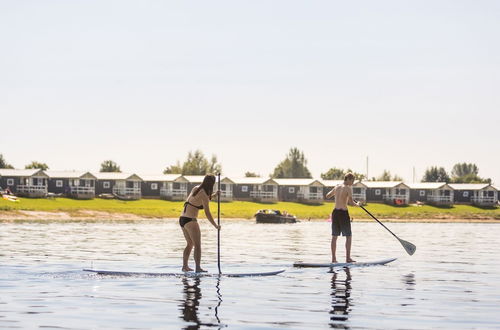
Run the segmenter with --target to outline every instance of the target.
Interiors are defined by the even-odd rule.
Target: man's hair
[[[354,182],[355,177],[353,173],[352,172],[348,172],[350,173],[345,174],[344,179],[344,181],[353,180]]]

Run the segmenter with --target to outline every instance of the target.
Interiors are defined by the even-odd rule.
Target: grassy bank
[[[145,199],[136,201],[105,200],[101,199],[85,200],[76,200],[64,198],[48,199],[33,199],[23,198],[18,202],[12,202],[0,199],[0,213],[13,213],[17,210],[56,212],[65,212],[71,215],[79,215],[80,210],[87,210],[113,213],[132,214],[145,217],[175,218],[179,216],[183,206],[183,202],[177,202]],[[466,205],[457,205],[450,207],[438,207],[426,205],[422,206],[392,206],[383,204],[373,203],[366,206],[373,214],[381,218],[400,219],[495,219],[500,220],[500,208],[483,208]],[[309,205],[297,203],[281,202],[271,204],[235,201],[231,202],[221,203],[221,213],[224,218],[252,218],[256,210],[266,208],[284,210],[295,215],[300,219],[326,219],[331,212],[333,204],[329,203],[318,205]],[[356,219],[364,219],[370,217],[361,209],[353,206],[350,211],[352,217]],[[211,209],[215,216],[217,205],[212,202]]]

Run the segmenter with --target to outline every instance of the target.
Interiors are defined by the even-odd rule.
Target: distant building
[[[173,191],[172,184],[182,175],[178,174],[167,174],[145,175],[140,174],[141,179],[143,180],[141,183],[141,192],[143,198],[155,198],[172,199],[172,189]],[[186,197],[186,190],[185,188],[180,196],[180,199]]]
[[[367,188],[366,194],[367,202],[383,202],[396,205],[405,205],[409,204],[410,198],[410,190],[409,186],[400,181],[363,181],[363,183]]]
[[[320,181],[314,179],[304,178],[276,178],[272,179],[277,183],[279,187],[278,192],[278,196],[280,201],[291,201],[298,202],[315,203],[322,202],[324,198],[323,194],[323,190],[324,186]]]
[[[48,175],[43,170],[35,169],[0,169],[0,187],[4,189],[9,188],[15,195],[35,198],[46,197],[48,192]]]
[[[91,199],[95,197],[95,183],[97,178],[89,172],[77,171],[45,171],[49,178],[48,189],[49,193],[63,194],[68,197],[79,199]]]
[[[221,177],[221,201],[231,201],[233,198],[233,192],[234,182],[227,177]],[[200,185],[203,181],[206,175],[182,175],[187,180],[188,184],[188,191],[190,192],[194,187]],[[213,189],[214,193],[217,189],[217,182],[216,182]]]
[[[452,205],[454,201],[454,192],[452,187],[448,184],[444,182],[423,182],[419,183],[406,184],[410,187],[410,202],[423,202],[436,205]]]
[[[189,181],[181,175],[179,174],[166,174],[167,181],[165,186],[160,189],[160,196],[164,199],[177,201],[181,200],[186,200],[189,193],[188,188]]]
[[[268,178],[256,177],[246,177],[244,178],[234,178],[230,179],[234,182],[233,198],[238,200],[242,200],[265,201],[273,202],[278,200],[278,185],[276,181],[272,179]]]
[[[366,192],[367,188],[365,184],[358,180],[356,181],[355,181],[352,187],[353,189],[353,200],[357,201],[366,202]],[[336,186],[344,183],[344,180],[319,180],[325,187],[323,191],[324,191],[324,195],[326,199],[326,194],[330,191]],[[328,201],[334,201],[334,199],[333,198]]]
[[[141,198],[141,186],[142,178],[135,174],[116,172],[100,172],[96,173],[91,173],[97,178],[96,189],[96,195],[105,194],[112,194],[119,199],[136,200]]]
[[[492,206],[498,204],[498,189],[486,183],[480,184],[449,184],[454,190],[454,197],[455,203],[464,203],[471,204],[479,206]]]

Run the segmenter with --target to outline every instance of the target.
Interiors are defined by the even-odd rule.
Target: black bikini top
[[[187,201],[184,204],[184,212],[185,214],[188,205],[189,205],[196,208],[201,210],[202,209],[204,208],[203,205],[198,206],[190,203],[191,202]]]

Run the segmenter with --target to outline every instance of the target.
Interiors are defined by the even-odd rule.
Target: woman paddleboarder
[[[183,253],[183,264],[182,271],[193,271],[188,265],[188,261],[191,251],[194,246],[194,257],[196,268],[195,272],[206,272],[201,267],[201,237],[200,228],[197,219],[198,213],[200,209],[204,209],[205,214],[212,225],[218,230],[221,228],[215,222],[210,211],[209,204],[210,200],[219,192],[213,193],[214,184],[216,180],[214,175],[209,174],[204,177],[203,183],[193,188],[184,204],[184,208],[179,220],[180,225],[187,243]]]

